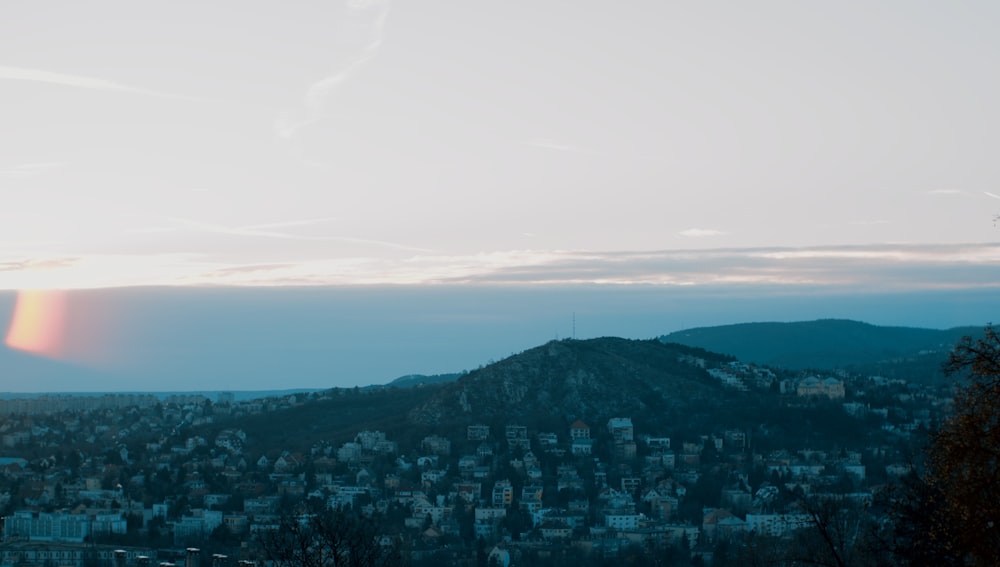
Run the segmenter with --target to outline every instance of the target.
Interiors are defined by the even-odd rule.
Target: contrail
[[[389,0],[348,0],[345,5],[351,10],[364,10],[376,5],[378,12],[373,24],[371,40],[364,46],[359,54],[343,66],[340,70],[313,83],[306,91],[302,102],[305,116],[303,118],[295,119],[287,115],[279,117],[275,122],[275,132],[282,139],[292,139],[300,129],[315,123],[325,116],[325,105],[341,84],[349,79],[375,57],[383,41],[385,24],[390,8]]]

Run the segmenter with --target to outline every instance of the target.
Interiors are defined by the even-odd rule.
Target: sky
[[[681,288],[728,289],[733,297],[815,294],[879,294],[997,290],[1000,259],[995,217],[1000,211],[1000,74],[989,72],[1000,58],[1000,4],[988,1],[703,2],[562,0],[501,2],[350,0],[298,2],[52,2],[10,1],[0,22],[0,290],[22,291],[37,328],[47,327],[43,298],[28,290],[93,290],[156,286],[181,290],[208,287],[396,286],[402,298],[410,288],[477,289],[518,287],[534,290],[613,286],[617,294],[682,293]]]

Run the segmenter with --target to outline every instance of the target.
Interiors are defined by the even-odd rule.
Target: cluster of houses
[[[560,431],[540,431],[515,423],[497,425],[471,424],[462,431],[432,431],[413,446],[403,446],[383,432],[363,430],[341,443],[319,443],[303,453],[255,445],[239,427],[221,427],[234,416],[288,410],[304,401],[293,397],[242,403],[197,398],[150,405],[7,415],[0,424],[0,439],[7,457],[0,460],[0,505],[5,509],[0,559],[41,543],[66,552],[103,542],[133,545],[129,557],[155,557],[166,548],[226,546],[231,562],[257,560],[254,543],[263,531],[276,528],[283,515],[298,513],[295,503],[312,498],[379,518],[388,541],[403,542],[415,559],[458,543],[484,542],[501,564],[520,553],[569,546],[611,557],[633,546],[707,550],[716,542],[755,534],[782,538],[810,525],[810,517],[789,495],[820,495],[869,503],[876,485],[909,472],[893,445],[850,447],[827,451],[798,449],[755,450],[750,431],[720,428],[681,442],[655,431],[637,431],[629,416],[613,417],[594,427],[579,418]],[[943,399],[900,383],[858,378],[856,394],[842,406],[847,415],[877,419],[900,440],[943,408]],[[793,396],[818,396],[832,404],[845,398],[845,380],[804,377],[784,391]],[[775,379],[761,368],[730,366],[713,375],[738,387],[758,387]],[[692,496],[713,481],[711,502]],[[191,433],[214,423],[213,437]],[[143,450],[129,452],[141,438]],[[325,393],[309,396],[318,402]]]

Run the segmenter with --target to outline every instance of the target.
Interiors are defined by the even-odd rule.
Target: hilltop
[[[402,376],[388,383],[386,386],[402,388],[411,388],[456,381],[462,375],[458,373],[447,373],[434,375],[412,374]]]
[[[898,364],[904,361],[918,361],[922,358],[936,369],[949,351],[962,336],[979,334],[982,329],[975,327],[960,327],[944,330],[904,327],[879,326],[851,320],[826,319],[806,322],[772,322],[748,323],[688,329],[661,336],[662,341],[698,347],[732,355],[743,361],[792,369],[868,368],[874,365]]]
[[[696,359],[724,362],[728,357],[681,345],[669,345],[653,340],[640,341],[617,338],[553,341],[479,369],[445,386],[428,401],[410,412],[409,417],[414,423],[426,425],[461,424],[490,421],[497,418],[533,421],[542,417],[568,423],[579,418],[602,419],[621,414],[640,416],[647,414],[668,415],[696,401],[720,397],[722,388],[696,363]]]

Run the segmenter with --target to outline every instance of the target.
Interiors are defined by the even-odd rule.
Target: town
[[[237,402],[231,393],[213,399],[200,395],[111,394],[100,396],[52,395],[1,401],[0,505],[4,512],[0,565],[142,565],[146,564],[265,565],[265,536],[287,518],[302,514],[306,501],[376,519],[379,543],[410,564],[532,565],[657,556],[685,565],[693,561],[720,564],[750,537],[790,542],[817,527],[823,502],[837,502],[838,513],[855,512],[855,522],[877,524],[879,491],[911,473],[914,447],[948,409],[952,391],[943,385],[925,386],[874,376],[788,372],[739,362],[713,363],[690,356],[685,362],[701,368],[725,390],[770,396],[782,407],[803,407],[853,420],[875,434],[844,441],[817,440],[815,446],[779,446],[764,428],[732,428],[721,415],[717,427],[680,437],[669,430],[643,430],[626,414],[596,421],[581,416],[560,429],[539,430],[519,422],[483,423],[395,438],[392,432],[360,428],[346,438],[317,439],[306,446],[271,446],[239,426],[248,418],[269,419],[350,398],[409,395],[390,388],[340,389]]]

